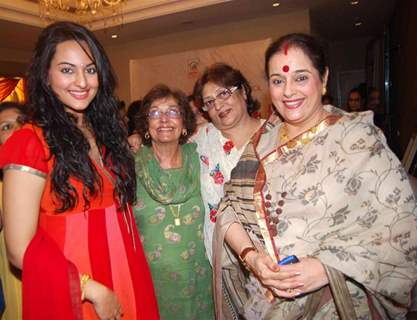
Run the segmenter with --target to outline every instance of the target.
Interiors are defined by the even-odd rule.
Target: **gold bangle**
[[[86,283],[91,279],[89,275],[87,274],[81,274],[80,277],[80,281],[81,297],[81,301],[84,301],[85,299],[85,293],[84,291]]]
[[[251,272],[251,270],[249,266],[246,261],[246,257],[249,252],[253,251],[257,252],[257,249],[254,247],[247,247],[243,249],[239,255],[239,259],[247,271]]]

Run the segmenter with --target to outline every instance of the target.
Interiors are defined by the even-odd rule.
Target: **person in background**
[[[239,161],[232,172],[230,181],[225,187],[225,195],[220,206],[213,239],[213,254],[216,319],[225,319],[222,305],[228,302],[224,296],[222,283],[232,284],[228,289],[231,299],[243,319],[404,319],[410,302],[410,292],[417,279],[417,203],[401,164],[387,145],[384,136],[373,124],[371,112],[347,113],[332,106],[323,106],[321,100],[329,74],[323,48],[318,40],[307,34],[289,34],[273,42],[265,52],[265,70],[272,102],[284,121],[278,123],[273,119],[265,123],[246,147]]]
[[[198,129],[207,123],[208,123],[206,116],[202,110],[200,106],[196,105],[199,103],[197,102],[193,95],[187,96],[192,110],[194,114],[196,119],[197,131],[200,130]]]
[[[386,116],[383,108],[382,101],[381,93],[380,92],[377,88],[371,87],[368,91],[366,110],[368,110],[373,111],[374,115],[374,121],[376,126],[381,129],[385,134],[388,130]]]
[[[367,109],[370,110],[374,111],[376,113],[381,113],[382,104],[381,101],[381,96],[380,91],[376,88],[372,87],[368,89],[367,104]]]
[[[135,133],[135,122],[136,116],[138,113],[142,104],[142,100],[134,100],[128,107],[127,114],[128,122],[127,120],[128,128],[128,134],[129,136]]]
[[[15,130],[21,127],[26,120],[27,116],[27,108],[25,105],[15,102],[2,102],[0,105],[0,145],[4,144],[11,135]]]
[[[364,103],[364,99],[361,94],[359,90],[356,88],[352,88],[354,89],[351,89],[348,96],[347,105],[347,111],[352,112],[357,112],[362,111]]]
[[[129,151],[126,131],[122,126],[118,113],[118,103],[114,97],[115,79],[110,63],[102,47],[91,31],[80,25],[69,22],[57,22],[46,27],[39,36],[28,71],[28,105],[31,116],[28,123],[14,133],[0,149],[0,165],[4,173],[3,189],[4,219],[4,230],[9,260],[16,267],[23,270],[23,319],[159,319],[151,277],[134,221],[130,204],[135,201],[136,180],[133,157]]]
[[[201,198],[200,185],[199,157],[194,143],[186,143],[196,128],[195,116],[184,93],[171,89],[164,85],[158,85],[151,89],[146,95],[137,115],[136,128],[144,144],[135,156],[137,179],[137,204],[134,208],[134,213],[151,270],[158,300],[160,314],[162,319],[214,319],[214,309],[211,284],[212,274],[210,265],[205,253],[203,238],[204,206]]]
[[[328,94],[324,94],[322,97],[322,104],[325,105],[333,105],[334,103],[334,101],[333,96],[332,96]]]
[[[7,320],[8,319],[22,319],[22,308],[21,285],[21,272],[8,262],[3,230],[0,231],[0,275],[4,293],[5,309],[1,319]],[[13,102],[4,102],[0,104],[0,146],[4,144],[14,131],[20,128],[26,120],[27,107],[19,103]],[[0,199],[2,194],[2,183],[0,183]],[[2,216],[0,222],[0,230],[1,228]]]
[[[126,105],[124,101],[122,100],[117,100],[118,108],[118,112],[120,119],[122,121],[122,125],[126,128],[127,131],[128,122],[128,118],[127,114]]]

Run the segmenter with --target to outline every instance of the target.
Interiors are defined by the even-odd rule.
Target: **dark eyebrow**
[[[58,63],[58,65],[69,65],[73,67],[76,67],[76,65],[69,62],[64,62],[66,61]],[[87,65],[86,66],[86,67],[95,66],[95,64],[96,63],[92,62]]]
[[[309,74],[313,73],[309,70],[305,69],[300,69],[295,71],[296,74],[301,73],[311,73]],[[284,75],[281,73],[274,73],[270,75],[269,78],[273,77],[274,76],[278,76],[282,77]]]

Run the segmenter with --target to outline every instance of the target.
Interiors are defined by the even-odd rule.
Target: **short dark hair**
[[[149,121],[148,114],[152,104],[154,101],[170,97],[174,98],[177,102],[182,115],[183,125],[187,132],[187,135],[181,135],[179,141],[180,144],[184,144],[194,132],[196,128],[196,121],[194,113],[193,113],[187,97],[183,91],[169,88],[167,85],[160,84],[153,87],[143,98],[141,106],[136,116],[135,126],[137,131],[141,137],[144,145],[151,145],[151,138],[144,138],[149,129]]]
[[[325,76],[328,64],[327,63],[324,51],[324,47],[321,41],[310,35],[301,33],[293,33],[281,37],[272,43],[267,49],[265,53],[265,75],[267,80],[269,77],[269,63],[272,57],[272,56],[289,48],[297,48],[303,51],[305,55],[309,58],[313,66],[318,72],[322,81],[323,81]]]
[[[196,101],[198,106],[203,106],[204,103],[202,94],[204,86],[209,82],[228,88],[235,86],[238,86],[239,88],[244,90],[247,98],[246,102],[247,106],[247,110],[250,115],[259,109],[260,106],[259,102],[252,97],[252,89],[247,79],[243,75],[240,71],[224,63],[216,63],[206,68],[203,74],[197,81],[194,86],[193,95]]]
[[[348,96],[350,96],[350,94],[355,93],[357,93],[360,97],[361,100],[364,100],[364,97],[360,89],[356,87],[354,88],[352,88],[349,92]]]
[[[27,116],[28,111],[26,106],[23,104],[16,102],[11,101],[7,101],[5,102],[1,102],[0,105],[0,113],[7,110],[14,109],[18,111],[18,112],[21,116],[19,117],[21,121],[25,121]]]

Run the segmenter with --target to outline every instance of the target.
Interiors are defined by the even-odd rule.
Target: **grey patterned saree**
[[[348,114],[329,106],[329,116],[316,126],[287,143],[280,145],[278,130],[282,124],[267,122],[247,147],[232,174],[230,182],[225,186],[225,195],[220,207],[213,243],[214,281],[217,319],[229,319],[234,312],[236,318],[259,319],[404,319],[410,300],[410,292],[417,279],[417,203],[401,164],[388,147],[380,130],[373,125],[370,112]],[[253,273],[247,272],[224,241],[224,234],[232,223],[241,223],[256,247],[269,253],[274,260],[290,255],[315,257],[323,263],[329,279],[329,285],[317,291],[292,300],[274,297],[269,289],[262,286]]]

